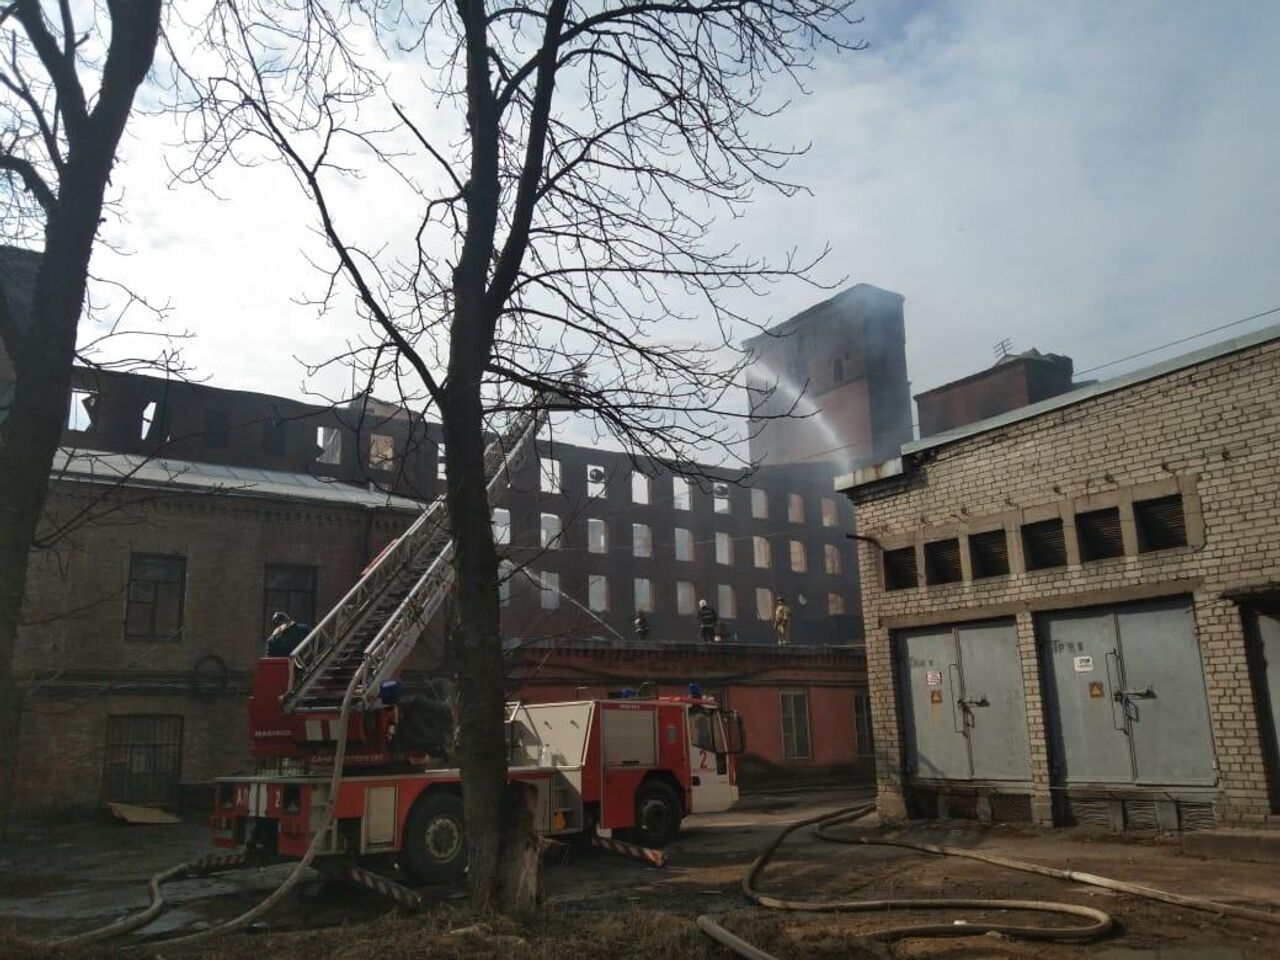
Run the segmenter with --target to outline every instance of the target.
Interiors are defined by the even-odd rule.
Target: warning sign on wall
[[[940,689],[935,689],[930,692],[930,700],[931,704],[942,704],[942,693]]]
[[[1092,656],[1077,656],[1073,658],[1073,663],[1075,672],[1092,672],[1094,668],[1093,660]]]
[[[931,687],[941,686],[941,671],[935,670],[928,670],[926,676],[927,685]]]
[[[1103,684],[1098,681],[1093,681],[1089,683],[1089,696],[1092,698],[1102,698],[1104,694],[1103,689]]]

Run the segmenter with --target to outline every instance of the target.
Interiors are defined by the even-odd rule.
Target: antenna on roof
[[[997,361],[1004,359],[1009,355],[1012,344],[1010,338],[1004,338],[997,343],[993,348]]]

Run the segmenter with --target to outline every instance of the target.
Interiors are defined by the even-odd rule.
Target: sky
[[[861,0],[862,21],[852,32],[870,45],[862,52],[820,56],[813,69],[791,107],[763,131],[773,141],[812,144],[787,172],[811,191],[791,198],[763,194],[739,218],[717,224],[718,236],[766,256],[831,249],[817,275],[828,284],[872,283],[905,296],[908,367],[914,393],[990,366],[997,342],[1071,355],[1079,372],[1280,305],[1280,133],[1275,98],[1280,86],[1280,4],[1245,2],[1028,3],[1003,0],[944,3]],[[147,116],[132,124],[116,171],[127,219],[106,225],[107,236],[130,255],[101,257],[95,268],[170,306],[172,327],[195,333],[183,351],[202,376],[215,385],[295,396],[341,390],[341,370],[309,378],[301,362],[334,355],[364,327],[341,302],[323,318],[308,303],[324,286],[311,261],[325,256],[309,209],[289,175],[269,166],[222,172],[211,191],[169,184],[178,134],[170,117]],[[406,219],[396,197],[371,185],[350,190],[343,205],[365,236],[395,235]],[[789,280],[745,307],[763,323],[780,321],[830,294]],[[1104,378],[1280,319],[1279,314],[1086,375]],[[671,336],[697,338],[697,325]]]

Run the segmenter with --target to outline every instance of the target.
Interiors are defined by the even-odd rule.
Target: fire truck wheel
[[[660,847],[674,839],[679,832],[682,816],[682,805],[679,797],[669,785],[661,781],[650,781],[641,785],[636,794],[636,827],[632,834],[637,843],[652,847]]]
[[[460,880],[465,875],[467,852],[462,799],[455,794],[432,791],[419,798],[406,820],[400,866],[415,881],[423,883],[442,883]]]

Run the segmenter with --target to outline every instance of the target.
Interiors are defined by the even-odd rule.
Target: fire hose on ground
[[[1110,915],[1099,909],[1054,901],[953,898],[908,898],[861,900],[813,901],[781,899],[761,893],[755,886],[773,854],[792,833],[812,825],[818,838],[837,843],[889,846],[937,855],[961,857],[1000,867],[1089,885],[1182,907],[1280,926],[1280,914],[1227,904],[1091,874],[957,848],[868,835],[832,834],[833,827],[853,822],[873,812],[874,804],[863,804],[808,818],[784,828],[760,853],[742,880],[742,891],[749,900],[768,909],[807,912],[870,912],[939,910],[1020,911],[1083,918],[1090,922],[1068,926],[1032,926],[984,921],[959,920],[949,923],[927,923],[894,927],[867,934],[870,939],[888,940],[910,937],[968,936],[995,933],[1022,939],[1085,942],[1101,938],[1115,925]],[[705,934],[737,955],[752,960],[778,960],[773,956],[731,933],[709,915],[698,916],[697,925]]]
[[[353,699],[362,671],[356,670],[342,699],[340,714],[336,726],[336,747],[327,807],[307,849],[292,871],[270,895],[249,910],[221,924],[190,934],[128,946],[125,950],[148,950],[155,947],[194,943],[242,929],[275,907],[302,879],[326,838],[334,817],[347,745],[346,733]],[[143,910],[109,924],[50,944],[59,948],[80,947],[119,936],[150,923],[164,908],[165,903],[161,885],[167,881],[198,871],[198,861],[183,863],[156,874],[150,878],[151,903]]]

